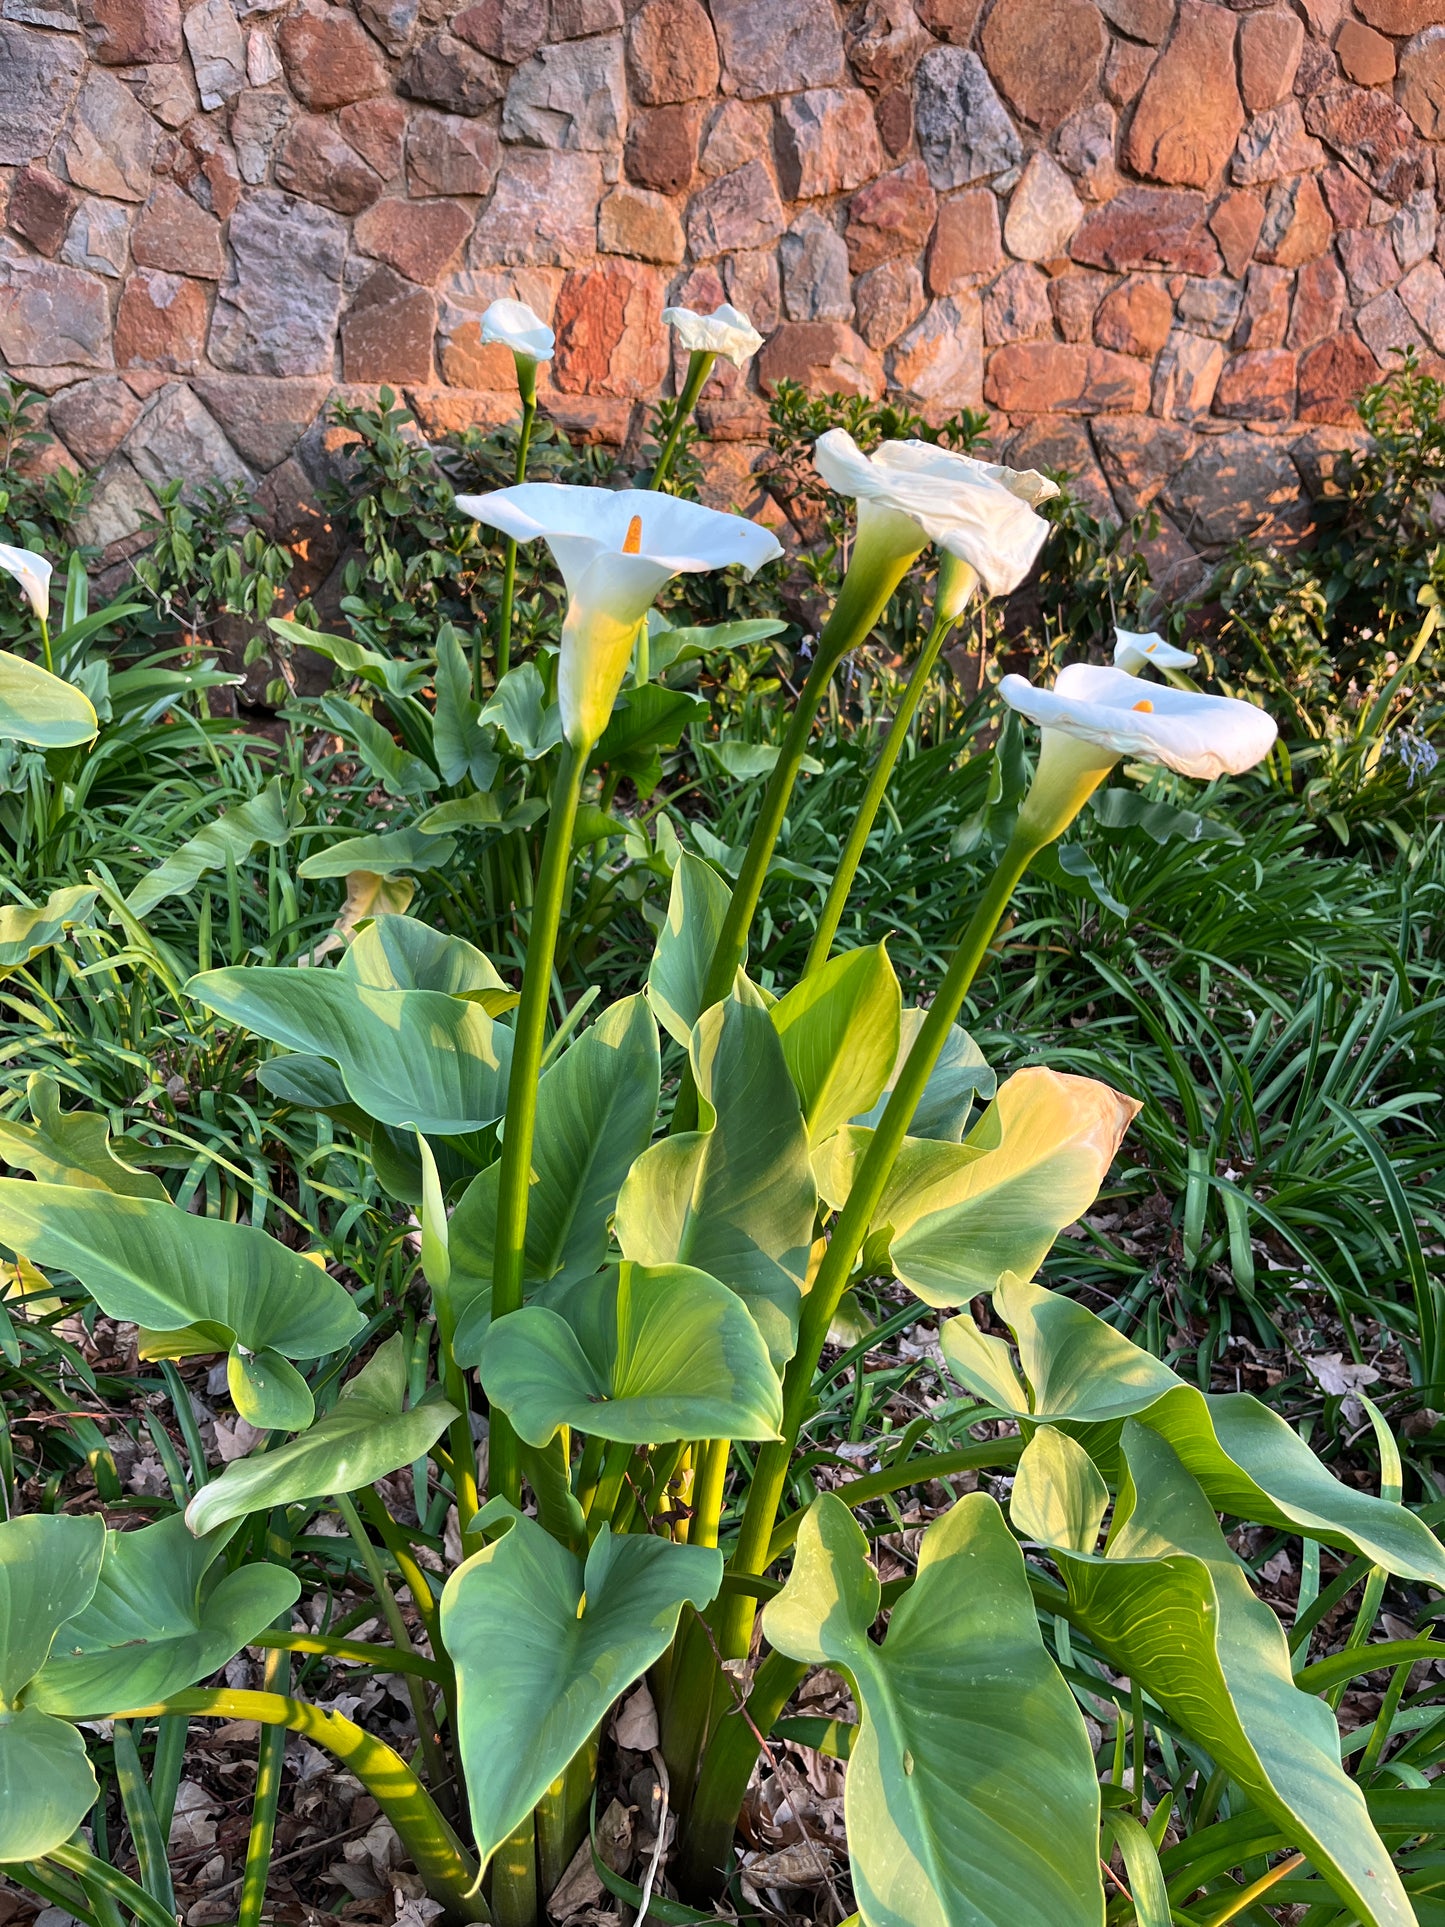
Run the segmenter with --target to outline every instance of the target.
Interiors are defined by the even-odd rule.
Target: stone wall
[[[688,0],[318,0],[0,0],[0,366],[48,394],[57,450],[102,473],[85,535],[122,553],[154,488],[173,476],[250,478],[280,528],[292,528],[332,455],[320,413],[329,394],[395,386],[429,430],[506,419],[515,407],[509,357],[479,344],[478,317],[492,297],[515,292],[552,320],[559,338],[542,405],[572,432],[617,443],[640,430],[644,399],[674,377],[661,307],[734,301],[770,337],[753,369],[716,376],[702,407],[717,492],[743,497],[767,428],[762,396],[782,376],[852,392],[894,392],[933,416],[984,404],[1011,460],[1068,467],[1097,508],[1127,514],[1154,502],[1165,516],[1156,561],[1171,568],[1242,533],[1299,522],[1299,498],[1351,434],[1351,397],[1404,345],[1445,353],[1445,289],[1436,205],[1445,192],[1445,0],[1061,0]]]

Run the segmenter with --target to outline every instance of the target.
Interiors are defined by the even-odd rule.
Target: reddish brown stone
[[[1165,40],[1174,22],[1174,0],[1101,0],[1103,11],[1113,26],[1132,39],[1157,46]]]
[[[414,116],[406,135],[406,167],[408,190],[412,195],[480,195],[489,192],[495,182],[500,162],[500,145],[495,131],[478,120],[424,110]]]
[[[547,38],[548,10],[531,0],[479,0],[454,17],[452,31],[474,48],[495,60],[511,65],[521,64],[537,52]]]
[[[668,195],[687,190],[696,172],[700,110],[694,103],[678,103],[631,114],[623,163],[628,177],[640,186]]]
[[[1110,48],[1103,77],[1103,90],[1108,100],[1121,109],[1136,99],[1148,78],[1156,56],[1153,47],[1126,40],[1115,40]]]
[[[845,42],[851,66],[862,86],[875,96],[882,96],[907,84],[920,56],[931,44],[909,0],[862,0],[848,16],[845,29]]]
[[[1260,260],[1284,267],[1298,267],[1322,253],[1330,245],[1333,227],[1315,176],[1304,176],[1295,181],[1277,183],[1270,193],[1257,250]]]
[[[300,118],[286,138],[276,161],[276,179],[282,189],[346,215],[357,214],[381,197],[382,180],[347,143],[332,123],[314,115]]]
[[[425,201],[388,199],[377,202],[359,217],[354,232],[354,245],[360,252],[391,267],[410,282],[432,286],[457,255],[473,227],[471,215],[455,202],[440,200]]]
[[[1092,414],[1096,412],[1144,412],[1149,406],[1149,370],[1139,360],[1102,349],[1073,344],[1022,342],[999,348],[989,359],[984,390],[988,402],[1010,414]]]
[[[780,327],[769,339],[759,357],[759,378],[765,393],[774,394],[781,379],[795,381],[814,392],[881,397],[884,390],[884,370],[878,355],[850,327],[840,322],[789,322]]]
[[[1287,421],[1293,413],[1296,379],[1296,355],[1282,348],[1271,348],[1236,354],[1225,366],[1216,389],[1213,406],[1215,414],[1235,420]]]
[[[506,72],[495,62],[452,34],[443,32],[434,36],[409,57],[396,80],[397,90],[406,97],[438,108],[447,113],[475,117],[506,94]]]
[[[130,274],[123,289],[115,326],[115,355],[117,366],[177,373],[189,372],[197,366],[203,350],[207,319],[206,293],[201,283],[145,268]]]
[[[1268,350],[1284,346],[1289,321],[1294,277],[1287,269],[1256,263],[1249,271],[1244,300],[1232,338],[1234,347],[1243,350]]]
[[[881,97],[875,104],[875,120],[881,145],[886,156],[895,161],[906,152],[913,138],[913,105],[911,88],[901,87]]]
[[[187,124],[182,130],[181,139],[189,159],[187,163],[173,170],[174,178],[192,194],[204,208],[222,222],[229,220],[240,204],[241,186],[235,155],[215,119],[203,117]]]
[[[126,384],[112,375],[74,384],[50,402],[47,423],[85,467],[96,470],[109,458],[139,417],[142,405]]]
[[[707,13],[698,0],[645,0],[631,20],[627,40],[627,63],[633,97],[644,106],[660,106],[709,97],[717,90],[720,72],[716,39]]]
[[[1393,81],[1396,71],[1396,56],[1392,43],[1369,27],[1354,19],[1343,22],[1335,41],[1335,52],[1347,77],[1360,85],[1370,87],[1386,85]]]
[[[363,284],[340,323],[344,377],[349,382],[366,383],[430,382],[432,378],[432,346],[436,323],[436,302],[429,292],[403,279],[388,267],[378,268]]]
[[[1053,322],[1046,277],[1028,262],[1014,262],[983,295],[982,307],[984,342],[991,347],[1010,342],[1052,336]]]
[[[1210,229],[1219,245],[1227,272],[1235,279],[1242,275],[1255,250],[1264,216],[1264,201],[1251,191],[1241,191],[1225,196],[1210,218]]]
[[[1327,253],[1302,267],[1297,273],[1293,306],[1286,345],[1297,351],[1306,350],[1335,332],[1339,326],[1345,302],[1345,283],[1342,274],[1331,257]]]
[[[989,188],[968,189],[940,203],[928,252],[927,265],[928,288],[935,295],[947,294],[978,277],[991,275],[1001,266],[1003,258],[997,198]]]
[[[1273,8],[1265,12],[1246,16],[1239,25],[1240,86],[1246,113],[1252,116],[1271,108],[1290,95],[1304,43],[1304,27],[1296,15],[1283,8]]]
[[[1354,402],[1363,388],[1377,378],[1379,371],[1375,358],[1354,333],[1341,332],[1326,339],[1303,356],[1298,367],[1298,416],[1303,421],[1351,423],[1358,419]]]
[[[401,169],[403,139],[406,128],[406,113],[400,102],[388,96],[352,104],[341,110],[337,118],[340,130],[348,142],[385,182],[393,179]]]
[[[1439,0],[1359,0],[1357,9],[1366,21],[1383,33],[1399,37],[1410,36],[1439,21]]]
[[[776,107],[774,144],[781,190],[790,201],[822,198],[857,188],[880,172],[882,164],[871,100],[861,90],[819,89],[785,97]]]
[[[1423,136],[1432,141],[1441,139],[1445,131],[1445,26],[1433,25],[1420,33],[1407,44],[1400,57],[1399,101]]]
[[[707,259],[732,251],[772,247],[784,228],[784,216],[770,175],[760,161],[755,160],[714,180],[693,196],[686,212],[687,241],[696,259]]]
[[[1100,347],[1150,359],[1162,349],[1169,335],[1173,317],[1173,305],[1167,290],[1158,280],[1140,275],[1131,275],[1105,296],[1094,317],[1093,338]]]
[[[1182,0],[1174,34],[1152,70],[1136,108],[1125,147],[1125,161],[1138,175],[1181,186],[1207,187],[1227,163],[1245,118],[1234,76],[1235,18],[1230,11],[1202,0]]]
[[[59,252],[77,202],[69,187],[39,163],[32,163],[17,171],[11,186],[7,217],[9,227],[29,240],[42,254],[52,257]]]
[[[983,0],[919,0],[917,11],[922,24],[938,38],[951,44],[967,46],[970,42],[983,9]]]
[[[863,273],[890,258],[917,253],[925,245],[933,228],[938,202],[922,162],[913,161],[861,189],[850,201],[845,237],[852,272]]]
[[[1049,297],[1056,323],[1065,340],[1071,342],[1087,342],[1091,339],[1094,316],[1111,283],[1108,276],[1086,271],[1076,271],[1057,276],[1049,283]]]
[[[1342,231],[1337,238],[1337,248],[1352,302],[1361,305],[1394,285],[1399,277],[1399,265],[1394,251],[1384,233],[1375,229],[1362,228]]]
[[[625,22],[625,12],[621,0],[551,0],[549,38],[554,41],[564,41],[621,29]]]
[[[686,246],[681,223],[673,204],[663,196],[622,182],[611,190],[599,209],[598,228],[600,251],[657,263],[676,264],[682,261]]]
[[[897,344],[891,355],[891,383],[906,403],[919,409],[927,421],[938,422],[966,407],[977,408],[983,400],[983,351],[979,298],[970,292],[936,300]]]
[[[1122,511],[1129,516],[1151,506],[1170,476],[1188,460],[1197,446],[1196,436],[1184,426],[1147,417],[1104,416],[1093,424],[1093,438],[1102,466]]]
[[[289,456],[304,433],[316,419],[330,391],[330,379],[283,379],[255,376],[201,376],[193,384],[210,413],[217,419],[232,444],[246,461],[261,470],[272,469]]]
[[[1423,161],[1416,145],[1414,124],[1387,94],[1377,89],[1341,87],[1312,96],[1305,104],[1305,122],[1309,132],[1322,140],[1385,197],[1396,202],[1405,201],[1421,182]]]
[[[997,0],[985,23],[981,41],[984,58],[992,78],[1017,113],[1044,132],[1051,132],[1093,92],[1109,40],[1098,8],[1087,0]]]
[[[619,398],[655,393],[667,372],[668,336],[660,318],[664,300],[664,280],[654,268],[618,260],[568,275],[559,294],[554,318],[558,344],[552,373],[556,387],[564,392]]]
[[[177,0],[85,0],[84,19],[91,32],[91,50],[95,59],[104,64],[122,66],[179,62],[183,54],[182,15]]]
[[[211,280],[220,280],[225,265],[220,223],[171,182],[160,180],[137,220],[131,236],[132,257],[138,265]]]
[[[1336,164],[1326,169],[1320,176],[1321,191],[1337,228],[1362,228],[1368,223],[1371,207],[1371,196],[1368,188],[1351,169]]]
[[[914,264],[891,260],[860,278],[854,290],[855,316],[859,332],[870,347],[881,350],[897,339],[923,312],[925,300],[922,278]]]
[[[1123,272],[1150,267],[1163,267],[1201,276],[1216,273],[1221,259],[1204,224],[1208,206],[1204,196],[1196,192],[1130,187],[1098,211],[1089,214],[1074,236],[1070,251],[1073,258],[1083,264]]]
[[[302,5],[282,22],[279,35],[280,50],[289,86],[303,104],[321,113],[380,92],[386,77],[373,44],[351,12],[320,0],[302,0]]]

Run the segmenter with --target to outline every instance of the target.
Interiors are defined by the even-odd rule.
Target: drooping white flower
[[[43,622],[48,621],[50,584],[53,571],[50,563],[38,553],[0,543],[0,568],[15,578],[20,585],[37,617]]]
[[[525,303],[520,300],[501,298],[492,302],[483,314],[481,324],[481,341],[485,344],[496,343],[511,349],[514,354],[536,363],[552,359],[555,351],[554,331]]]
[[[1154,632],[1129,632],[1116,627],[1113,660],[1115,667],[1135,677],[1146,666],[1151,665],[1162,671],[1173,669],[1183,670],[1197,663],[1196,654],[1179,649]]]
[[[914,552],[930,541],[973,568],[991,596],[1010,593],[1030,571],[1050,528],[1035,511],[1037,504],[1058,493],[1057,485],[1036,471],[1012,471],[918,440],[886,441],[872,456],[864,454],[846,431],[836,428],[819,437],[814,450],[815,465],[829,488],[858,500],[861,530],[866,510],[907,519],[922,533]]]
[[[1268,755],[1278,733],[1268,713],[1249,702],[1151,683],[1143,696],[1139,679],[1118,669],[1078,663],[1063,668],[1051,689],[1038,688],[1019,675],[1005,675],[998,688],[1007,704],[1042,727],[1047,751],[1050,735],[1062,735],[1102,752],[1108,766],[1126,756],[1160,764],[1203,781],[1248,770]]]
[[[577,747],[590,746],[605,728],[629,661],[639,623],[664,584],[677,573],[698,573],[738,566],[749,575],[782,553],[776,537],[754,522],[664,494],[548,483],[526,483],[483,496],[458,496],[457,510],[522,542],[545,540],[564,578],[568,596],[559,661],[558,692],[566,737]]]
[[[762,346],[763,338],[753,326],[746,315],[731,305],[723,303],[709,317],[683,307],[669,307],[662,311],[662,320],[674,328],[682,346],[690,352],[721,355],[741,368]]]

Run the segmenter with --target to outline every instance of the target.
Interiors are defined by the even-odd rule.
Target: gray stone
[[[1241,132],[1231,164],[1231,180],[1238,186],[1258,186],[1322,166],[1327,158],[1323,147],[1306,132],[1299,102],[1292,97],[1254,117]]]
[[[982,323],[978,297],[967,292],[935,301],[899,341],[890,356],[891,380],[904,399],[929,415],[941,416],[981,404],[983,385]]]
[[[57,38],[19,24],[0,25],[0,165],[20,165],[48,152],[79,88],[84,61],[83,49],[79,41]]]
[[[48,425],[87,469],[96,470],[109,458],[141,413],[141,403],[125,382],[114,376],[103,376],[67,387],[49,406]]]
[[[119,279],[125,269],[131,218],[131,208],[87,196],[77,208],[61,251],[61,259],[71,266]]]
[[[1283,444],[1255,435],[1232,433],[1207,439],[1168,483],[1162,497],[1188,541],[1211,547],[1222,546],[1254,533],[1264,522],[1294,501],[1298,487],[1296,473]]]
[[[1057,158],[1064,169],[1076,179],[1080,196],[1092,203],[1110,200],[1121,184],[1116,164],[1117,116],[1114,108],[1106,101],[1100,101],[1080,110],[1062,125],[1056,139]]]
[[[273,91],[249,90],[239,98],[231,114],[230,131],[241,179],[249,185],[258,186],[265,182],[273,153],[290,124],[294,111],[290,96],[280,89]]]
[[[151,401],[127,437],[124,449],[141,480],[158,491],[178,478],[186,481],[189,491],[199,484],[215,482],[251,484],[254,479],[205,407],[186,383],[168,383]]]
[[[622,37],[612,34],[542,48],[514,73],[506,94],[501,123],[502,138],[557,150],[605,152],[620,148],[627,123]]]
[[[597,209],[602,197],[601,167],[595,155],[516,147],[505,153],[492,199],[476,226],[469,253],[471,263],[480,268],[507,265],[577,267],[591,260],[595,252]]]
[[[1402,269],[1407,271],[1426,258],[1435,247],[1438,222],[1435,200],[1429,190],[1420,190],[1411,196],[1394,214],[1389,224],[1391,237]]]
[[[1239,283],[1222,277],[1195,277],[1188,280],[1178,298],[1178,311],[1181,322],[1194,333],[1223,340],[1229,338],[1238,319],[1244,293]]]
[[[199,0],[184,16],[184,32],[204,110],[211,112],[242,91],[247,83],[245,46],[231,0]]]
[[[217,366],[234,372],[290,376],[330,373],[332,367],[335,332],[340,311],[347,240],[346,226],[336,215],[273,190],[261,190],[242,200],[230,223],[231,272],[219,290],[210,333],[209,359]]]
[[[105,284],[88,273],[27,254],[7,240],[0,242],[0,356],[13,367],[110,367],[109,306]]]
[[[915,78],[915,119],[919,145],[932,185],[939,189],[953,188],[1006,172],[1022,160],[1021,141],[978,55],[956,46],[939,46],[930,51],[919,64]]]
[[[94,547],[104,552],[139,535],[149,518],[157,513],[158,505],[153,495],[124,457],[118,457],[101,472],[84,511],[73,526],[73,539],[77,546]]]
[[[144,201],[149,191],[159,133],[155,123],[123,84],[103,69],[92,69],[81,90],[62,152],[71,183],[109,198],[135,202]]]
[[[1037,262],[1063,257],[1069,241],[1083,218],[1083,207],[1065,172],[1046,150],[1040,149],[1028,161],[1010,200],[1003,230],[1004,240],[1009,251],[1021,260]]]
[[[262,472],[274,468],[290,455],[304,432],[317,417],[331,387],[328,379],[279,380],[242,376],[199,376],[193,384],[205,405],[244,460]]]
[[[1047,278],[1033,265],[1020,261],[1010,266],[987,291],[983,298],[984,341],[991,347],[1013,341],[1053,336],[1053,314],[1049,299]]]
[[[63,31],[73,31],[81,24],[77,0],[5,0],[0,12],[0,17],[7,21]]]
[[[1425,261],[1416,265],[1399,285],[1398,294],[1413,320],[1428,337],[1437,351],[1445,350],[1445,276],[1434,261]]]
[[[1152,412],[1164,419],[1186,421],[1201,419],[1209,413],[1226,358],[1226,350],[1220,341],[1179,329],[1173,330],[1155,366],[1152,389]]]
[[[756,160],[709,183],[692,198],[687,209],[685,230],[694,259],[703,260],[738,249],[755,249],[773,245],[784,228],[784,216],[771,178],[763,164]]]
[[[841,83],[846,77],[844,42],[831,0],[713,0],[712,15],[729,91],[753,99]]]
[[[253,89],[265,87],[282,78],[284,68],[275,40],[268,32],[254,28],[246,36],[246,71],[248,86]]]
[[[1356,312],[1355,328],[1382,366],[1388,368],[1396,357],[1413,348],[1418,353],[1427,352],[1428,344],[1398,294],[1393,289],[1380,294]]]
[[[362,22],[386,51],[395,57],[406,53],[415,30],[419,14],[418,0],[357,0],[356,10]]]
[[[425,110],[412,117],[406,136],[406,169],[409,191],[414,195],[481,195],[490,191],[496,179],[501,157],[496,133],[485,124],[462,116],[446,115]]]
[[[784,308],[788,319],[795,321],[853,320],[853,306],[846,244],[836,229],[818,215],[799,215],[780,243]]]

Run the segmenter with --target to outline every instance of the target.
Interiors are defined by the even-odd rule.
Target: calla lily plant
[[[743,312],[724,302],[709,316],[681,307],[664,308],[661,319],[670,325],[689,355],[688,368],[649,484],[652,489],[661,489],[669,475],[683,429],[691,417],[719,355],[741,369],[763,344],[763,339]]]

